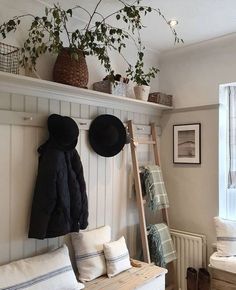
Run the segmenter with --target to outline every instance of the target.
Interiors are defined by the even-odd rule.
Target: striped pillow
[[[41,290],[66,290],[70,289],[76,290],[83,289],[84,285],[77,282],[75,275],[72,268],[67,247],[63,245],[63,247],[48,253],[30,258],[25,259],[10,263],[6,265],[0,266],[0,290],[16,290],[20,289]]]
[[[234,221],[223,219],[219,217],[215,217],[214,219],[216,228],[217,242],[217,251],[219,256],[232,256],[236,255],[236,221]]]
[[[79,280],[83,282],[92,280],[102,275],[106,274],[106,266],[104,254],[103,249],[103,244],[109,242],[111,239],[111,230],[110,226],[105,226],[94,230],[76,233],[71,234],[72,239],[72,243],[75,253],[76,262],[79,274]]]
[[[107,274],[109,278],[110,278],[126,270],[131,268],[129,253],[126,245],[125,238],[122,236],[119,240],[112,242],[104,244],[103,249],[104,247],[104,252],[106,261],[107,269]]]

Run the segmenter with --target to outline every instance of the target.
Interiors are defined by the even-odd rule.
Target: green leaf
[[[52,14],[55,19],[59,18],[59,14],[57,10],[53,10],[53,13]]]
[[[9,20],[8,23],[9,26],[15,26],[16,24],[14,20]]]
[[[57,25],[60,25],[61,21],[60,17],[59,19],[58,17],[55,21]]]

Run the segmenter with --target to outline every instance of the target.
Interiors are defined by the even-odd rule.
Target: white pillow
[[[236,221],[234,221],[223,219],[219,217],[215,217],[214,219],[216,228],[217,244],[217,249],[218,255],[223,256],[231,256],[236,255]]]
[[[10,263],[6,265],[0,266],[0,289],[3,290],[29,289],[32,290],[65,290],[72,289],[77,290],[85,288],[82,283],[78,283],[72,268],[67,247],[65,245],[58,249],[48,253],[30,258],[25,259]]]
[[[106,274],[106,266],[104,254],[103,249],[103,244],[109,242],[111,239],[111,230],[110,226],[106,226],[90,231],[76,233],[72,233],[71,238],[72,236],[72,243],[75,253],[75,257],[78,270],[79,274],[79,280],[83,282],[92,280],[102,275]]]
[[[109,278],[110,278],[126,270],[131,268],[129,253],[126,245],[125,238],[122,236],[119,240],[112,242],[104,244],[104,252],[106,261],[107,269],[107,274]]]

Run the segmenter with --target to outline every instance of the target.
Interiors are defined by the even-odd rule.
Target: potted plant
[[[148,99],[149,94],[150,90],[150,86],[149,85],[152,78],[155,78],[156,75],[159,71],[159,69],[155,67],[152,67],[147,70],[147,72],[144,71],[144,59],[143,61],[144,54],[141,50],[138,53],[138,59],[134,67],[130,65],[127,71],[127,74],[130,78],[136,85],[134,88],[135,97],[140,100],[147,101]]]
[[[137,0],[130,4],[122,0],[116,0],[120,5],[119,9],[107,15],[103,15],[99,9],[100,4],[104,0],[98,0],[97,4],[92,12],[79,5],[69,9],[65,10],[58,4],[54,4],[52,8],[45,8],[45,15],[38,16],[27,14],[16,16],[0,25],[0,32],[3,38],[6,38],[7,34],[12,31],[16,31],[25,17],[31,17],[32,19],[27,37],[21,50],[21,57],[20,62],[22,66],[35,69],[37,60],[42,55],[49,52],[58,55],[54,69],[54,80],[58,82],[69,84],[81,87],[86,87],[88,80],[88,71],[86,63],[85,56],[90,55],[96,56],[106,70],[109,75],[113,74],[109,52],[111,50],[117,50],[121,55],[126,46],[126,40],[131,39],[136,45],[137,41],[141,46],[140,30],[144,27],[142,23],[142,17],[153,11],[152,7],[140,5],[141,0]],[[82,10],[88,17],[87,21],[84,27],[71,29],[71,21],[75,10]],[[127,30],[111,25],[109,21],[112,17],[126,24]],[[155,10],[160,15],[164,17],[159,10]],[[62,40],[66,37],[65,41]]]

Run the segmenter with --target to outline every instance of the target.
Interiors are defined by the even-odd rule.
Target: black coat
[[[32,207],[30,225],[28,237],[40,239],[56,237],[72,232],[77,232],[81,229],[85,229],[88,224],[88,206],[86,190],[86,186],[83,174],[83,170],[81,161],[76,149],[69,150],[65,151],[57,147],[57,146],[54,142],[49,140],[43,145],[39,149],[40,156],[39,159],[38,174],[36,182]]]

